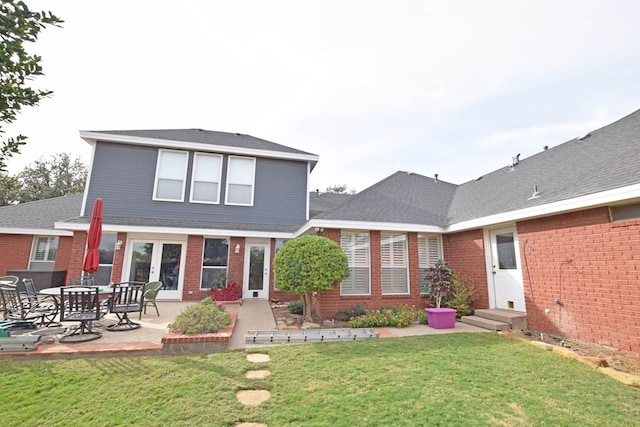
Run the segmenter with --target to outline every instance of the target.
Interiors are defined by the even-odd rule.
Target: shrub
[[[401,307],[384,307],[377,311],[371,311],[359,316],[349,319],[349,326],[355,328],[382,327],[396,327],[400,328],[407,327],[415,321],[426,322],[426,317],[424,310],[420,310],[414,307],[403,306]]]
[[[298,315],[302,315],[303,313],[304,304],[302,301],[296,300],[297,301],[292,301],[288,303],[287,308],[290,313]]]
[[[452,278],[454,273],[448,265],[440,259],[434,266],[425,270],[425,276],[421,288],[421,292],[432,298],[435,302],[437,308],[440,308],[443,300],[451,293],[451,289],[453,285]]]
[[[366,309],[366,304],[357,303],[350,308],[346,310],[342,310],[337,313],[335,317],[337,320],[346,321],[354,317],[357,317],[366,314],[367,310]]]
[[[234,282],[221,289],[211,288],[210,293],[211,300],[216,301],[234,301],[240,299],[242,294],[242,288],[238,284]]]
[[[215,333],[220,329],[231,325],[231,318],[229,313],[225,311],[224,307],[220,307],[208,297],[198,303],[187,307],[177,316],[174,322],[168,325],[169,330],[172,332],[187,334],[192,334]]]
[[[464,276],[455,274],[451,277],[453,283],[450,295],[443,301],[443,305],[449,308],[456,309],[457,316],[464,316],[473,314],[473,310],[471,306],[476,296],[476,292],[474,287],[470,281]]]

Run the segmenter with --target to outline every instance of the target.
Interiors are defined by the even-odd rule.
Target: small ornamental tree
[[[303,296],[304,307],[303,312],[303,320],[308,321],[312,320],[311,313],[312,293],[330,290],[335,285],[341,282],[349,273],[347,257],[339,245],[327,238],[313,235],[304,235],[289,241],[280,248],[274,259],[274,275],[275,287],[283,291]]]
[[[450,294],[453,286],[453,271],[444,261],[440,260],[432,267],[426,269],[424,280],[422,286],[422,292],[435,300],[437,308],[440,308],[442,300]]]

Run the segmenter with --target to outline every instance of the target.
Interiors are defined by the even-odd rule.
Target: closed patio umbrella
[[[87,250],[83,264],[83,271],[92,274],[96,272],[99,268],[99,248],[101,240],[102,230],[102,214],[103,208],[102,199],[97,198],[94,203],[89,231],[88,233],[87,246]]]

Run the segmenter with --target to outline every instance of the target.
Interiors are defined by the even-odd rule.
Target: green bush
[[[208,297],[198,303],[187,307],[177,316],[174,322],[168,325],[169,330],[172,332],[187,334],[193,334],[214,333],[221,329],[231,325],[231,318],[229,313],[225,311],[224,306],[219,306]]]
[[[470,281],[464,276],[456,274],[453,274],[452,279],[453,285],[452,283],[451,293],[447,296],[443,302],[444,307],[455,309],[457,316],[465,316],[473,314],[473,310],[471,306],[476,296],[476,292],[474,287]]]
[[[397,307],[389,306],[376,311],[371,311],[359,316],[349,319],[349,326],[353,328],[386,327],[396,327],[400,328],[407,327],[415,321],[422,323],[426,323],[426,315],[424,311],[416,308],[407,306]]]
[[[349,309],[341,310],[335,315],[335,319],[343,321],[348,321],[349,319],[363,315],[367,313],[366,304],[357,303]]]
[[[302,315],[303,313],[304,304],[302,301],[296,300],[297,301],[292,301],[287,304],[287,308],[290,313],[298,315]]]

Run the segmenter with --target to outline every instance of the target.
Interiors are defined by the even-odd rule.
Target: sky
[[[49,10],[65,21],[62,28],[47,27],[29,50],[41,56],[45,75],[34,80],[33,86],[55,91],[38,106],[24,109],[15,123],[5,128],[9,136],[21,133],[30,137],[21,154],[8,160],[9,173],[16,174],[35,161],[64,152],[89,164],[91,147],[79,137],[79,131],[194,128],[247,134],[318,155],[320,160],[311,175],[310,191],[343,184],[358,192],[400,170],[461,184],[509,164],[517,153],[522,159],[608,124],[640,108],[640,2],[632,0],[439,1],[379,0],[268,1],[140,0],[132,1],[26,0],[32,10]]]

